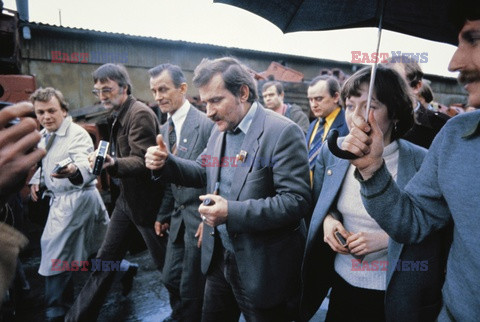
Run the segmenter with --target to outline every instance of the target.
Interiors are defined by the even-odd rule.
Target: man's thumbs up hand
[[[168,156],[168,151],[161,134],[159,134],[156,139],[158,145],[149,147],[145,155],[145,159],[146,167],[151,170],[158,170],[163,167]]]
[[[158,134],[160,135],[157,135],[156,140],[157,144],[161,151],[167,152],[167,150],[164,140],[163,142],[163,138],[162,134]]]

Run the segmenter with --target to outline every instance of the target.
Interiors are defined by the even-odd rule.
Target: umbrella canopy
[[[378,27],[380,16],[383,10],[383,28],[394,31],[435,41],[448,43],[456,45],[459,28],[463,21],[456,17],[466,17],[464,13],[480,6],[480,1],[465,0],[334,0],[214,0],[214,2],[232,5],[254,13],[270,21],[285,33],[300,31],[312,31],[367,27]]]

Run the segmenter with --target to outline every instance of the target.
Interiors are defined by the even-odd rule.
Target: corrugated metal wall
[[[52,86],[61,90],[69,101],[72,109],[93,105],[96,98],[90,93],[93,86],[91,74],[99,65],[109,62],[125,64],[129,72],[136,97],[145,101],[153,101],[150,93],[147,70],[159,64],[168,62],[181,66],[190,85],[194,69],[204,57],[214,58],[228,55],[236,57],[254,70],[259,72],[267,69],[271,61],[284,61],[289,67],[305,73],[305,79],[309,80],[316,76],[320,70],[336,68],[343,70],[347,74],[352,74],[352,69],[359,67],[349,63],[272,53],[168,40],[61,27],[39,24],[30,24],[32,40],[23,40],[21,49],[22,61],[22,73],[36,75],[38,86]],[[432,79],[432,87],[437,93],[436,98],[452,99],[457,102],[466,100],[455,80],[439,77]],[[196,89],[191,85],[187,93],[192,96],[198,95]],[[449,96],[442,96],[443,92]]]

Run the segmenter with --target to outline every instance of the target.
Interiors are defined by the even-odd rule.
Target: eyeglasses
[[[107,87],[100,89],[93,89],[92,92],[94,95],[98,97],[101,93],[106,94],[110,94],[114,89]]]

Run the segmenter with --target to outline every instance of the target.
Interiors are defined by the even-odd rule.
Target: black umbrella
[[[314,31],[366,27],[379,27],[378,39],[376,52],[378,56],[382,28],[430,40],[456,45],[458,32],[463,24],[465,18],[472,12],[478,14],[480,6],[480,0],[357,0],[214,0],[214,2],[223,3],[239,7],[256,14],[270,21],[285,33],[300,31]],[[340,150],[336,144],[338,132],[332,129],[327,138],[329,147],[333,154],[339,157],[349,159],[356,158],[353,154]],[[372,72],[367,105],[366,120],[368,116],[377,63],[372,66]]]
[[[431,40],[453,44],[457,44],[457,39],[459,24],[464,24],[461,18],[466,16],[464,12],[470,12],[475,6],[478,10],[480,0],[474,0],[214,0],[214,2],[229,4],[246,10],[261,16],[274,24],[285,33],[300,31],[314,31],[366,27],[378,27],[381,15],[383,18],[383,28],[394,31]]]

